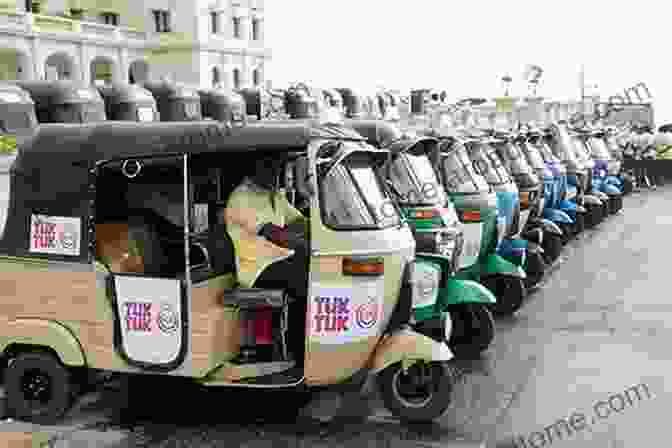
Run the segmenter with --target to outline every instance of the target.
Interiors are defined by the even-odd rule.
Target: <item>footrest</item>
[[[235,288],[237,289],[228,290],[223,293],[221,300],[221,304],[225,306],[235,306],[244,309],[251,309],[271,307],[274,308],[283,308],[287,303],[283,290],[278,290],[258,288]]]

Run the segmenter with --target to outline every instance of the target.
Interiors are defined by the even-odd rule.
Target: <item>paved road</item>
[[[210,446],[205,441],[223,441],[253,448],[265,446],[363,447],[441,446],[447,448],[478,445],[456,442],[486,439],[488,448],[583,447],[613,448],[649,445],[668,440],[664,418],[672,403],[672,337],[672,304],[667,293],[668,257],[668,229],[672,228],[672,211],[667,205],[672,191],[669,187],[653,192],[646,192],[626,198],[624,214],[608,218],[600,227],[566,247],[561,263],[515,318],[499,322],[496,343],[481,359],[459,364],[464,374],[456,390],[454,403],[437,425],[421,428],[405,428],[390,419],[377,400],[373,399],[371,416],[365,423],[349,426],[325,437],[325,429],[314,419],[305,419],[298,425],[277,425],[266,423],[194,425],[186,422],[190,410],[204,404],[198,399],[175,402],[168,393],[160,406],[174,406],[174,420],[182,420],[182,424],[175,426],[176,421],[145,423],[126,426],[111,425],[108,439],[121,433],[129,435],[126,446]],[[267,409],[279,404],[277,400],[257,396],[244,400],[221,397],[209,403],[217,409],[253,405]],[[308,414],[313,417],[328,410],[330,401],[324,400]],[[14,430],[16,423],[0,425],[0,430]],[[627,389],[642,383],[639,389]]]

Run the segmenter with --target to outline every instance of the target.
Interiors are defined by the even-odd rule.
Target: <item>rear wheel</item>
[[[452,322],[452,328],[448,345],[457,357],[471,357],[479,354],[488,348],[494,339],[495,329],[495,324],[492,314],[486,305],[482,303],[466,303],[462,304],[451,305],[448,309]]]
[[[7,398],[7,407],[10,414],[19,419],[41,424],[53,424],[59,421],[73,403],[72,385],[69,372],[54,355],[47,353],[25,353],[17,356],[8,366],[5,373],[5,386]]]
[[[450,405],[454,381],[454,377],[447,366],[440,362],[423,363],[419,362],[410,367],[407,372],[403,371],[401,363],[396,363],[383,370],[378,376],[377,380],[385,407],[397,417],[403,421],[415,423],[430,422],[441,416]]]
[[[523,279],[517,277],[504,275],[494,275],[483,279],[482,284],[488,288],[496,296],[497,303],[488,305],[495,317],[512,315],[521,308],[526,294],[526,290]]]

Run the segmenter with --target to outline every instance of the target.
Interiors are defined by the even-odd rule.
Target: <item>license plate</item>
[[[462,255],[460,259],[460,268],[464,268],[473,265],[476,261],[480,252],[482,236],[482,223],[470,223],[466,224],[463,224],[463,242]]]

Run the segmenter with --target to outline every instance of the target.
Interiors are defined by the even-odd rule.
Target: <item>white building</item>
[[[165,77],[199,87],[208,87],[218,84],[233,88],[265,83],[265,66],[272,55],[264,45],[264,0],[0,0],[0,79],[76,79],[87,83],[114,80],[138,82],[148,78],[156,79]]]

